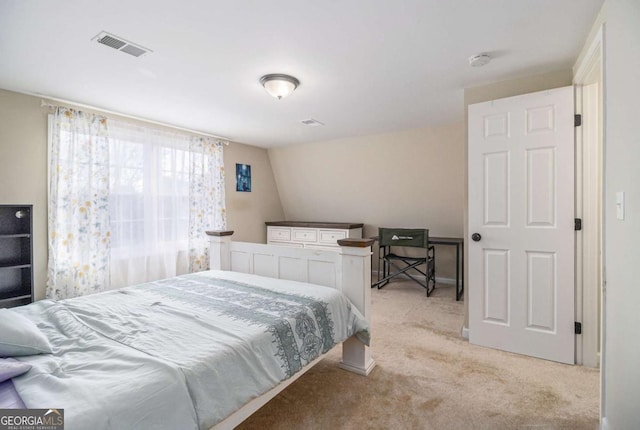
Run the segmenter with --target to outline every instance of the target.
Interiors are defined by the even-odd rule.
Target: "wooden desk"
[[[429,237],[429,243],[436,245],[450,245],[456,247],[456,301],[459,301],[464,291],[464,240],[460,237]]]

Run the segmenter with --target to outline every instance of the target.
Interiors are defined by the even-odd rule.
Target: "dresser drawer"
[[[337,242],[340,240],[348,238],[362,238],[362,224],[336,223],[308,222],[272,222],[267,224],[267,243],[284,246],[292,246],[339,252],[341,248]]]
[[[317,229],[293,228],[292,231],[292,236],[293,236],[292,240],[296,241],[305,242],[317,242]]]
[[[347,237],[347,230],[319,230],[319,238],[318,242],[324,244],[329,244],[337,246],[337,240],[344,239]]]
[[[268,241],[291,241],[291,228],[282,227],[284,228],[276,227],[268,227]]]

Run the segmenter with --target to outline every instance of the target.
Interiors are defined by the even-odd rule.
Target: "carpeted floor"
[[[321,362],[243,423],[238,429],[474,429],[482,430],[513,429],[555,430],[560,429],[597,429],[599,404],[599,372],[595,369],[565,365],[471,345],[459,335],[463,320],[463,302],[455,302],[454,286],[438,286],[431,297],[426,298],[423,289],[408,281],[398,281],[380,290],[372,290],[373,314],[372,321],[373,355],[377,365],[369,377],[359,376],[337,368],[341,352],[337,347]]]

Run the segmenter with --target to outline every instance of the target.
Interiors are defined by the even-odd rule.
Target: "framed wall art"
[[[236,163],[236,191],[241,192],[251,192],[251,166],[247,164],[242,164]]]

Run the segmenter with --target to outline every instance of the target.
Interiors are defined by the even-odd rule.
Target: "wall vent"
[[[120,37],[114,35],[103,31],[96,36],[92,39],[103,45],[107,46],[136,57],[140,57],[152,51],[139,45],[130,42]]]
[[[325,124],[321,122],[311,118],[303,120],[300,121],[300,122],[305,125],[310,126],[322,126]]]

